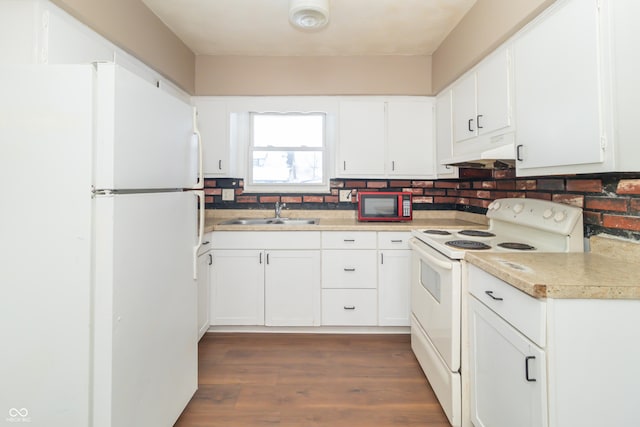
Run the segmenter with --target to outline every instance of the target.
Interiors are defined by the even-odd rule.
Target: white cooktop
[[[568,205],[534,199],[509,198],[496,200],[489,205],[487,216],[489,220],[489,229],[480,231],[486,231],[495,235],[490,237],[465,235],[469,230],[436,230],[443,234],[425,233],[425,229],[412,230],[413,236],[452,259],[463,259],[465,251],[501,252],[583,252],[583,232],[582,209]],[[462,240],[485,244],[490,247],[486,249],[469,249],[453,247],[446,243],[457,240]],[[533,247],[526,250],[498,246],[505,243],[515,243]]]

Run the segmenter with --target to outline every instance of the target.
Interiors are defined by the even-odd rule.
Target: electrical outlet
[[[339,202],[351,202],[352,200],[352,190],[339,190]]]
[[[222,200],[225,201],[233,201],[234,199],[234,189],[232,188],[230,189],[223,189],[222,192]]]

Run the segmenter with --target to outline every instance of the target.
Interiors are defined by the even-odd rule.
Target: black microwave
[[[408,192],[378,192],[369,191],[365,192],[358,192],[358,221],[408,221],[412,220],[412,194]]]

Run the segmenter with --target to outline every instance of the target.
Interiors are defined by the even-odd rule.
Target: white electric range
[[[412,348],[452,426],[471,426],[468,415],[468,378],[466,374],[467,351],[466,312],[467,272],[464,259],[466,251],[515,252],[582,252],[584,247],[582,209],[568,205],[535,199],[510,198],[496,200],[490,204],[486,215],[489,220],[489,229],[467,230],[423,229],[413,230],[410,245],[413,251],[411,295],[412,318],[411,322]]]

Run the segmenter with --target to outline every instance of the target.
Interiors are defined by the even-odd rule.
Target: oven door
[[[461,303],[461,266],[459,260],[451,260],[426,244],[415,238],[411,238],[410,243],[412,250],[411,307],[413,315],[451,372],[458,372],[460,367]]]

